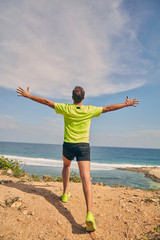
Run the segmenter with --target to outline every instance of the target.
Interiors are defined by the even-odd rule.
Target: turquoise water
[[[103,147],[99,147],[91,146],[91,172],[92,182],[102,182],[112,186],[116,184],[120,184],[136,188],[147,189],[152,188],[156,188],[160,186],[159,184],[145,177],[142,173],[120,170],[116,168],[128,167],[155,166],[160,166],[160,149],[151,149],[129,148]],[[43,175],[60,176],[63,164],[62,159],[62,146],[53,144],[44,144],[22,143],[18,143],[0,142],[0,155],[3,155],[9,158],[15,159],[22,162],[27,164],[23,167],[27,172],[42,176]],[[71,170],[78,172],[77,164],[75,160],[72,163]]]

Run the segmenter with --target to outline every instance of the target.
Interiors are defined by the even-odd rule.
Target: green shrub
[[[72,171],[70,175],[70,181],[75,182],[81,182],[81,178],[78,176],[76,172]]]
[[[55,182],[62,182],[62,177],[56,177],[52,180]]]
[[[70,175],[70,176],[69,180],[73,182],[81,182],[81,178],[78,176],[76,172],[72,171]],[[56,177],[52,180],[55,182],[62,182],[62,177]]]
[[[19,200],[19,197],[16,197],[12,199],[11,198],[7,200],[5,200],[5,202],[6,206],[10,206],[11,208],[11,205],[15,202]]]
[[[22,163],[22,162],[10,159],[10,161],[8,158],[4,158],[4,156],[0,157],[0,169],[5,170],[4,173],[5,174],[6,174],[8,169],[11,169],[13,172],[13,176],[18,177],[19,177],[19,178],[24,176],[25,175],[25,171],[20,169],[20,163]],[[81,182],[81,179],[76,172],[72,171],[70,175],[70,179],[69,180],[73,182]],[[39,181],[41,180],[40,177],[33,174],[32,174],[29,179],[31,181]],[[62,182],[62,177],[56,177],[52,180],[53,179],[49,179],[48,181],[61,182]]]
[[[54,181],[53,178],[53,177],[45,175],[44,174],[43,179],[45,182],[52,182]]]
[[[150,231],[147,233],[143,234],[142,233],[140,238],[136,238],[136,240],[160,240],[160,225],[156,226],[153,230],[154,231]]]
[[[0,169],[5,170],[4,174],[5,173],[6,173],[8,169],[11,169],[13,172],[13,176],[17,177],[21,177],[24,176],[25,172],[25,171],[20,169],[20,166],[19,166],[21,162],[19,160],[19,162],[15,160],[10,159],[10,161],[8,158],[4,158],[4,156],[0,157]]]
[[[124,185],[117,183],[115,185],[114,183],[112,187],[116,188],[120,187],[124,187]]]
[[[39,182],[40,181],[40,177],[33,174],[30,176],[30,180],[32,181],[35,180],[33,181],[38,181]]]

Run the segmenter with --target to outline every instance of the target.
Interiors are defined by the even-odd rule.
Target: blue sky
[[[128,94],[130,99],[135,97],[141,102],[136,108],[132,107],[122,109],[114,112],[103,114],[98,118],[92,120],[90,135],[90,145],[128,147],[160,148],[160,76],[160,0],[154,0],[104,0],[100,1],[80,0],[39,0],[35,1],[29,0],[0,1],[0,120],[0,141],[51,143],[61,144],[63,140],[63,117],[55,114],[54,110],[42,105],[21,97],[17,97],[16,89],[19,85],[25,89],[29,86],[31,94],[44,97],[57,102],[67,102],[72,103],[71,98],[72,89],[77,85],[84,86],[86,93],[84,104],[91,104],[97,106],[105,106],[111,104],[124,102]]]

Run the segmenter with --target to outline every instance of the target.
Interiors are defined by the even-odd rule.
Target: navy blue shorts
[[[90,147],[89,143],[72,143],[64,142],[63,145],[63,156],[69,160],[73,160],[74,158],[75,156],[77,161],[90,161]]]

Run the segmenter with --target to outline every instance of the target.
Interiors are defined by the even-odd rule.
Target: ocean
[[[119,168],[128,167],[160,166],[160,149],[153,149],[131,148],[107,147],[103,147],[91,146],[91,178],[93,183],[98,182],[102,182],[112,187],[118,184],[125,186],[129,186],[133,188],[148,189],[156,188],[160,188],[160,183],[155,182],[150,179],[145,177],[143,173],[120,170]],[[55,177],[56,176],[61,176],[62,166],[63,166],[62,155],[62,145],[51,144],[25,143],[4,142],[0,142],[0,154],[10,159],[14,159],[23,162],[21,166],[24,170],[30,174],[34,174],[39,176],[48,175]],[[77,165],[76,160],[73,160],[71,167],[71,171],[75,171],[78,175],[79,174]]]

